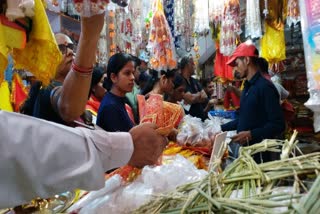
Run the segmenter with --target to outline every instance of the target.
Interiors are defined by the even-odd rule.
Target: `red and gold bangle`
[[[87,75],[91,75],[93,71],[93,67],[87,68],[81,67],[75,64],[74,60],[72,63],[71,69],[72,67],[72,70],[81,74]]]

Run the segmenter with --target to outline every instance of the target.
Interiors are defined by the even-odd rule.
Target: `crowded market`
[[[108,213],[278,213],[318,213],[320,203],[320,0],[77,0],[0,0],[1,9],[0,24],[0,214],[41,213],[99,214]]]

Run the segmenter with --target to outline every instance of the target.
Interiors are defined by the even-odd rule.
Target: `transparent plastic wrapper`
[[[81,15],[81,16],[88,17],[99,14],[101,14],[105,11],[106,11],[109,0],[73,0],[75,11]]]
[[[312,110],[314,113],[314,128],[315,132],[319,132],[320,130],[320,90],[309,90],[310,94],[310,98],[309,99],[305,104],[305,106]]]
[[[103,196],[107,194],[109,194],[113,192],[121,186],[122,180],[121,176],[117,175],[116,175],[105,181],[105,187],[97,191],[94,191],[90,192],[82,198],[75,204],[68,209],[67,212],[69,212],[77,210],[83,207],[85,207],[90,203]]]
[[[200,144],[201,145],[203,140],[205,136],[203,125],[201,119],[187,115],[183,118],[183,122],[179,128],[179,132],[177,136],[177,143],[181,145],[195,146]]]
[[[213,144],[216,134],[217,134],[222,131],[221,130],[221,126],[220,125],[221,123],[219,118],[212,118],[207,120],[203,123],[200,118],[193,117],[189,115],[186,115],[183,120],[180,127],[179,128],[179,132],[177,136],[177,143],[181,145],[191,146],[204,147],[212,147],[212,142]]]
[[[67,210],[79,213],[92,213],[99,214],[110,213],[125,214],[131,212],[151,199],[153,195],[161,194],[172,190],[178,186],[200,180],[206,176],[207,172],[204,170],[198,170],[191,162],[179,155],[177,155],[173,161],[173,162],[167,165],[163,165],[154,167],[148,166],[144,167],[140,176],[133,182],[128,185],[118,187],[113,191],[106,191],[105,189],[111,189],[107,186],[103,190],[96,191],[95,196],[87,197],[86,203],[80,201],[71,208],[77,208],[77,211],[71,209]],[[79,211],[80,206],[76,205],[81,202],[83,205]]]
[[[161,0],[155,0],[154,3],[154,12],[152,17],[151,26],[148,44],[147,48],[150,50],[151,59],[150,60],[150,67],[158,71],[163,70],[165,71],[169,69],[173,69],[177,67],[177,61],[174,43],[170,28],[165,16],[162,5]]]
[[[301,23],[305,56],[307,75],[309,92],[310,96],[309,100],[304,104],[314,112],[314,128],[315,132],[320,132],[320,27],[319,18],[314,14],[318,14],[319,8],[318,6],[313,5],[311,1],[300,0],[299,5],[300,5]]]
[[[220,119],[215,117],[214,118],[208,119],[204,122],[204,129],[207,136],[206,137],[211,141],[209,142],[214,142],[216,135],[221,132],[221,130]]]

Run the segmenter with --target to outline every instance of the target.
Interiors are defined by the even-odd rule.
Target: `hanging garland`
[[[175,43],[177,47],[181,47],[184,46],[184,47],[187,51],[191,51],[191,46],[192,34],[194,23],[194,17],[192,16],[194,7],[193,4],[193,0],[175,0],[174,11],[174,18],[175,16],[174,23],[174,31]],[[184,38],[184,44],[181,44],[182,40],[181,37],[183,36]]]
[[[238,37],[241,33],[240,16],[240,5],[239,0],[230,0],[226,2],[224,10],[224,14],[221,21],[220,43],[220,51],[223,55],[228,56],[230,56],[234,51],[235,50]]]
[[[159,71],[162,70],[166,71],[167,70],[176,68],[177,64],[175,50],[171,33],[169,26],[164,14],[163,7],[160,0],[156,0],[154,7],[154,12],[151,23],[151,27],[148,46],[150,51],[151,57],[150,64],[152,68]]]
[[[246,38],[250,37],[251,39],[256,38],[261,38],[262,36],[261,23],[260,14],[260,10],[259,1],[255,0],[247,0],[246,7],[246,12],[245,31],[245,36]]]

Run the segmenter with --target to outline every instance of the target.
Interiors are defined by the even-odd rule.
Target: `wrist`
[[[73,61],[71,67],[71,69],[72,71],[82,75],[89,76],[92,74],[93,70],[93,66],[88,67],[82,66],[77,65],[75,62],[76,61]]]

